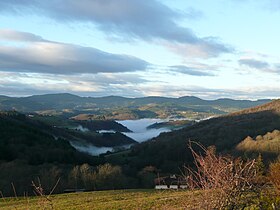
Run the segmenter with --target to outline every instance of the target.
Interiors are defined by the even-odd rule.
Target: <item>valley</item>
[[[15,111],[25,114],[32,120],[39,121],[52,127],[53,136],[62,135],[62,138],[67,139],[78,150],[94,155],[126,149],[133,145],[150,139],[156,137],[161,133],[183,128],[201,120],[215,116],[219,116],[234,111],[268,102],[270,100],[256,100],[258,101],[224,99],[212,100],[207,101],[196,97],[189,96],[177,98],[157,97],[129,98],[114,96],[96,98],[90,97],[82,97],[66,93],[59,94],[51,94],[17,98],[2,96],[0,103],[0,110]],[[133,132],[126,127],[129,123],[133,128]]]
[[[65,189],[106,190],[110,189],[153,188],[157,176],[167,176],[171,174],[181,174],[184,164],[191,164],[193,160],[192,154],[188,149],[188,142],[192,140],[207,146],[215,145],[216,151],[222,154],[226,153],[236,157],[249,157],[254,158],[261,154],[265,164],[277,158],[279,150],[278,145],[280,118],[280,105],[279,100],[272,100],[267,103],[226,114],[221,114],[209,112],[206,116],[204,110],[202,114],[196,112],[196,118],[174,118],[172,114],[167,118],[127,118],[99,119],[93,118],[91,113],[77,116],[75,112],[47,114],[43,111],[25,112],[21,113],[15,110],[1,111],[0,117],[1,129],[1,144],[0,158],[2,162],[0,167],[1,191],[7,195],[12,195],[13,191],[9,183],[14,184],[19,194],[31,191],[30,181],[39,178],[42,185],[46,186],[46,192],[50,191],[58,178],[62,180],[54,193],[61,193]]]

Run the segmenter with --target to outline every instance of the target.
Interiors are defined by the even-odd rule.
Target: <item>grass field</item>
[[[198,192],[182,191],[175,191],[137,190],[118,190],[114,191],[103,191],[93,192],[75,193],[55,195],[51,196],[49,201],[43,197],[13,198],[0,198],[0,209],[45,209],[84,209],[94,209],[99,210],[106,209],[107,210],[120,209],[128,210],[135,209],[196,209],[194,204],[198,202],[195,200],[199,197]]]
[[[48,198],[42,196],[10,198],[0,198],[0,210],[33,210],[42,209],[46,210],[50,209],[59,210],[120,210],[175,210],[182,210],[213,209],[211,204],[216,195],[211,191],[204,191],[198,190],[194,191],[182,190],[144,190],[139,189],[135,190],[119,190],[87,192],[53,195]],[[246,196],[241,199],[239,204],[233,209],[256,210],[275,210],[280,209],[280,197],[255,197],[254,194],[247,194],[250,196]]]

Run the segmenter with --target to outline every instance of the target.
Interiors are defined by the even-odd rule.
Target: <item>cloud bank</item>
[[[215,76],[215,74],[214,73],[209,70],[211,69],[205,70],[203,70],[203,68],[190,67],[182,65],[176,65],[174,66],[170,66],[169,69],[171,71],[183,74],[185,74],[193,76]]]
[[[269,67],[269,64],[267,62],[254,59],[240,59],[239,62],[239,64],[248,66],[249,67],[259,69],[265,69]]]
[[[116,83],[118,82],[113,83],[108,86],[108,77],[102,75],[101,77],[84,79],[83,77],[74,78],[67,78],[67,83],[58,83],[50,85],[47,83],[34,84],[23,81],[9,81],[0,78],[0,95],[21,96],[25,96],[37,94],[57,93],[66,92],[76,94],[82,96],[91,96],[96,97],[100,96],[117,95],[127,97],[159,96],[172,97],[180,97],[188,95],[193,95],[205,99],[229,98],[242,99],[276,98],[279,94],[280,88],[276,88],[272,86],[258,85],[254,87],[225,89],[219,88],[207,88],[199,86],[178,86],[174,85],[154,84],[150,82],[137,81],[140,83],[135,83],[134,79],[131,81],[126,80],[126,82]],[[12,75],[15,79],[18,79]]]
[[[169,47],[175,52],[182,55],[182,48],[186,51],[188,55],[205,58],[218,56],[222,53],[230,53],[234,50],[214,37],[199,37],[189,28],[183,27],[178,24],[180,20],[193,16],[193,13],[185,14],[173,10],[160,2],[156,0],[93,0],[50,0],[46,1],[36,0],[2,0],[0,3],[0,12],[13,13],[23,15],[31,13],[47,16],[60,22],[85,22],[94,24],[100,30],[106,34],[110,34],[121,39],[139,39],[149,41],[160,41],[167,42]]]
[[[259,60],[251,58],[245,58],[243,59],[239,59],[239,61],[238,61],[240,65],[246,66],[250,68],[256,69],[264,72],[273,73],[279,74],[280,72],[280,65],[278,64],[269,63],[265,61],[261,60]]]
[[[26,43],[23,45],[9,45],[7,44],[0,47],[0,71],[29,72],[59,74],[97,73],[100,72],[131,72],[139,70],[141,71],[146,70],[149,64],[145,61],[135,57],[126,55],[108,53],[94,48],[86,47],[70,44],[48,41],[39,36],[29,33],[10,30],[4,30],[0,29],[0,39]]]

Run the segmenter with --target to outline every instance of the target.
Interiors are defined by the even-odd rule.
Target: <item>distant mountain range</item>
[[[0,110],[15,110],[21,112],[40,112],[46,114],[64,114],[72,117],[79,114],[93,114],[95,118],[99,119],[101,117],[108,119],[135,119],[149,117],[158,117],[163,118],[173,115],[179,117],[187,117],[196,113],[204,113],[211,115],[223,114],[255,106],[269,102],[269,99],[264,99],[255,101],[245,100],[222,99],[212,100],[205,100],[192,96],[186,96],[178,98],[157,97],[128,98],[116,96],[111,96],[95,98],[96,97],[82,97],[66,93],[61,93],[59,94],[36,95],[27,97],[14,97],[0,96]]]

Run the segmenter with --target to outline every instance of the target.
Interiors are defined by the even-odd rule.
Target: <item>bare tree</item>
[[[244,200],[249,191],[255,189],[255,182],[257,175],[258,169],[257,169],[255,160],[250,160],[244,161],[240,158],[234,159],[233,157],[224,155],[217,155],[214,147],[205,148],[205,147],[198,143],[189,141],[189,147],[194,159],[194,168],[189,167],[185,167],[185,178],[190,189],[200,189],[200,192],[203,193],[201,205],[205,209],[222,209],[226,208],[233,209]],[[196,152],[193,148],[193,144],[197,145],[202,153],[203,154]]]

